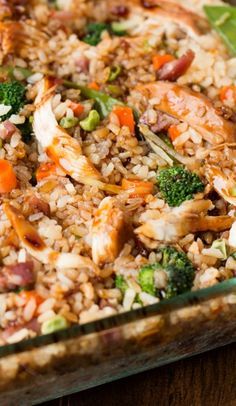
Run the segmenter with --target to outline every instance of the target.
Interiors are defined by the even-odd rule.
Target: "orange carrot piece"
[[[40,165],[36,172],[36,178],[37,182],[41,181],[43,179],[52,175],[56,172],[56,168],[57,168],[56,164],[52,162],[48,162]]]
[[[19,294],[23,300],[24,300],[25,304],[32,298],[34,298],[36,302],[37,305],[39,305],[44,301],[42,297],[34,290],[26,291],[28,290],[22,290]]]
[[[229,99],[235,99],[236,101],[236,86],[225,86],[221,88],[220,93],[220,100],[223,102]]]
[[[11,192],[15,187],[16,189],[17,181],[16,176],[14,170],[12,166],[8,161],[4,159],[0,159],[0,193],[7,193]]]
[[[133,110],[130,107],[126,106],[117,106],[113,108],[113,113],[118,117],[121,128],[123,126],[125,126],[129,128],[131,134],[134,134],[135,130],[135,123],[133,114]]]
[[[75,116],[78,117],[84,112],[84,106],[82,104],[73,102],[71,101],[68,102],[69,106],[72,110],[73,111]]]
[[[177,127],[178,126],[172,125],[168,130],[168,134],[172,142],[176,140],[180,134],[180,132]]]
[[[99,85],[95,82],[91,82],[90,84],[89,82],[88,88],[95,90],[97,90],[97,92],[100,88]]]
[[[174,60],[175,59],[172,55],[168,54],[164,54],[166,55],[155,55],[152,60],[153,64],[155,70],[159,70],[162,66],[169,62]]]
[[[144,181],[133,179],[123,179],[122,182],[122,189],[125,190],[130,190],[130,197],[144,197],[145,195],[152,194],[153,192],[153,187],[154,187],[153,183],[148,181]]]

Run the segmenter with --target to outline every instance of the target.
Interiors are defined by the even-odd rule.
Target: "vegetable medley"
[[[0,278],[0,344],[12,343],[41,334],[46,334],[80,323],[153,304],[193,290],[204,288],[236,276],[236,176],[235,172],[236,150],[236,39],[235,34],[236,8],[213,2],[172,1],[144,2],[140,0],[86,2],[82,0],[66,2],[41,0],[37,2],[10,2],[1,12],[0,77],[0,257],[1,261]]]

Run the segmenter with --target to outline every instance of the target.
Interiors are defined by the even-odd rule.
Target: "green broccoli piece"
[[[142,291],[143,291],[150,294],[151,295],[155,296],[156,294],[155,280],[154,275],[156,270],[161,269],[161,268],[160,264],[156,263],[154,264],[146,265],[144,266],[139,270],[138,281],[141,287]]]
[[[128,285],[123,276],[121,275],[117,275],[115,280],[115,284],[116,288],[120,289],[120,291],[121,291],[123,295],[128,288]]]
[[[103,31],[108,29],[109,27],[107,24],[103,23],[89,23],[86,30],[86,34],[82,39],[82,41],[90,45],[95,46],[101,41],[101,36]]]
[[[161,193],[166,202],[172,207],[180,206],[184,201],[192,199],[193,195],[204,190],[204,185],[198,175],[187,170],[180,166],[175,166],[170,168],[161,170],[158,174],[157,179]]]
[[[0,117],[0,121],[3,121],[9,118],[12,114],[16,114],[18,113],[20,109],[25,103],[25,95],[26,89],[24,85],[17,81],[10,81],[12,82],[8,82],[0,83],[0,104],[3,104],[7,106],[11,106],[11,110],[6,114]]]
[[[194,268],[191,262],[188,258],[186,254],[177,250],[173,247],[166,247],[161,250],[162,252],[162,259],[161,263],[166,272],[168,276],[168,283],[166,291],[166,298],[170,298],[185,292],[189,291],[192,287],[195,274]]]

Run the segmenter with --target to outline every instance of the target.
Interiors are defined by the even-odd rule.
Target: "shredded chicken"
[[[22,246],[25,248],[30,255],[39,261],[44,264],[49,264],[57,268],[62,268],[66,269],[73,268],[82,268],[87,269],[100,276],[100,270],[93,262],[90,258],[84,257],[76,254],[70,253],[59,253],[48,247],[46,245],[36,230],[24,217],[18,209],[6,202],[3,207],[6,214],[18,236]]]
[[[220,144],[224,142],[234,142],[236,137],[236,126],[232,123],[219,116],[211,101],[205,96],[199,93],[194,92],[188,88],[172,83],[159,81],[161,82],[150,83],[150,84],[138,86],[137,91],[141,93],[148,100],[155,98],[157,100],[155,106],[156,109],[170,115],[183,122],[187,122],[190,126],[200,133],[204,139],[213,145]]]
[[[205,172],[207,179],[209,182],[214,188],[219,195],[224,198],[224,200],[233,205],[236,206],[236,180],[231,176],[233,175],[228,175],[224,174],[220,168],[216,166],[208,165],[206,167],[206,172]]]
[[[129,235],[128,228],[125,222],[124,213],[120,208],[116,207],[114,199],[111,197],[106,197],[101,202],[97,211],[93,222],[91,231],[92,239],[92,255],[93,261],[97,264],[111,263],[116,259]]]
[[[227,216],[210,216],[206,213],[213,208],[212,202],[209,200],[192,200],[184,203],[179,207],[171,209],[173,210],[164,214],[156,210],[150,210],[144,213],[141,217],[141,221],[143,224],[134,231],[140,236],[144,236],[154,240],[170,243],[177,242],[179,238],[191,233],[203,231],[213,231],[217,232],[229,229],[235,220],[231,217]]]

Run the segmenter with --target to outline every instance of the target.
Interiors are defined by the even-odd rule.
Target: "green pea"
[[[57,315],[53,317],[53,318],[46,321],[42,324],[41,329],[42,334],[49,334],[54,332],[60,330],[64,329],[68,327],[68,324],[66,320],[63,316]]]
[[[234,197],[236,197],[236,186],[234,186],[230,191],[230,195]]]
[[[63,117],[60,121],[60,126],[66,129],[69,129],[77,125],[79,120],[77,119],[79,118],[74,117],[68,118],[70,117]]]
[[[95,110],[91,110],[88,116],[84,120],[80,121],[80,125],[82,129],[88,132],[94,131],[98,125],[100,121],[100,117],[97,111]]]
[[[108,80],[108,82],[111,82],[115,80],[120,75],[122,70],[121,66],[114,66],[110,68],[110,74]]]

